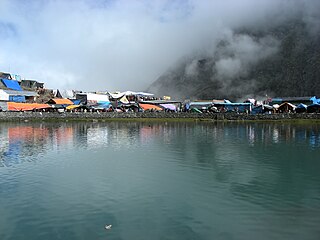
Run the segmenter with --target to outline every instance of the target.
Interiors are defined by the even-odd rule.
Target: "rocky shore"
[[[63,113],[53,112],[0,112],[0,121],[4,122],[17,121],[17,122],[22,121],[97,121],[122,120],[127,120],[131,119],[136,120],[191,120],[224,121],[275,121],[308,120],[320,120],[320,113],[299,113],[263,114],[255,114],[257,115],[249,114],[223,113],[194,113],[180,112],[176,113],[166,112],[141,112],[131,113],[103,112],[99,113],[95,112],[91,113],[92,112],[83,113],[85,112],[67,112]]]

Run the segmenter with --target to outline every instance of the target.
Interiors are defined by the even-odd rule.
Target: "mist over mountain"
[[[264,99],[268,97],[311,96],[315,95],[320,96],[320,28],[319,14],[296,10],[294,14],[282,16],[267,16],[265,20],[256,23],[252,22],[232,29],[224,29],[213,46],[187,56],[179,61],[155,81],[147,90],[162,95],[168,95],[175,98],[192,99],[219,99],[242,100],[249,97]]]

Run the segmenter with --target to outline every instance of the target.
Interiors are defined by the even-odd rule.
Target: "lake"
[[[68,239],[182,239],[224,239],[267,239],[320,239],[320,125],[268,123],[160,122],[88,122],[62,123],[0,123],[0,240],[34,239]],[[113,227],[106,231],[105,224]]]

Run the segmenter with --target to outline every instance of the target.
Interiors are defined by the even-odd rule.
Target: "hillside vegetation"
[[[234,101],[250,97],[260,98],[273,97],[311,96],[320,95],[320,33],[319,28],[312,28],[299,17],[269,26],[256,26],[244,27],[233,30],[232,34],[222,36],[212,52],[195,56],[188,56],[179,62],[161,76],[147,89],[160,95],[169,95],[176,98],[205,99],[217,99],[226,98]]]

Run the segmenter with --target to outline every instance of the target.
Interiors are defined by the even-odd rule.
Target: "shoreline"
[[[52,112],[0,112],[0,122],[17,122],[40,121],[124,121],[169,121],[202,121],[221,122],[219,121],[228,122],[249,122],[253,121],[258,122],[320,122],[320,113],[290,113],[268,114],[255,114],[219,113],[197,113],[179,112],[175,113],[169,112],[134,112],[130,113],[104,112],[97,113],[97,112],[90,113],[90,112],[85,113],[81,112],[66,112],[62,113]]]

